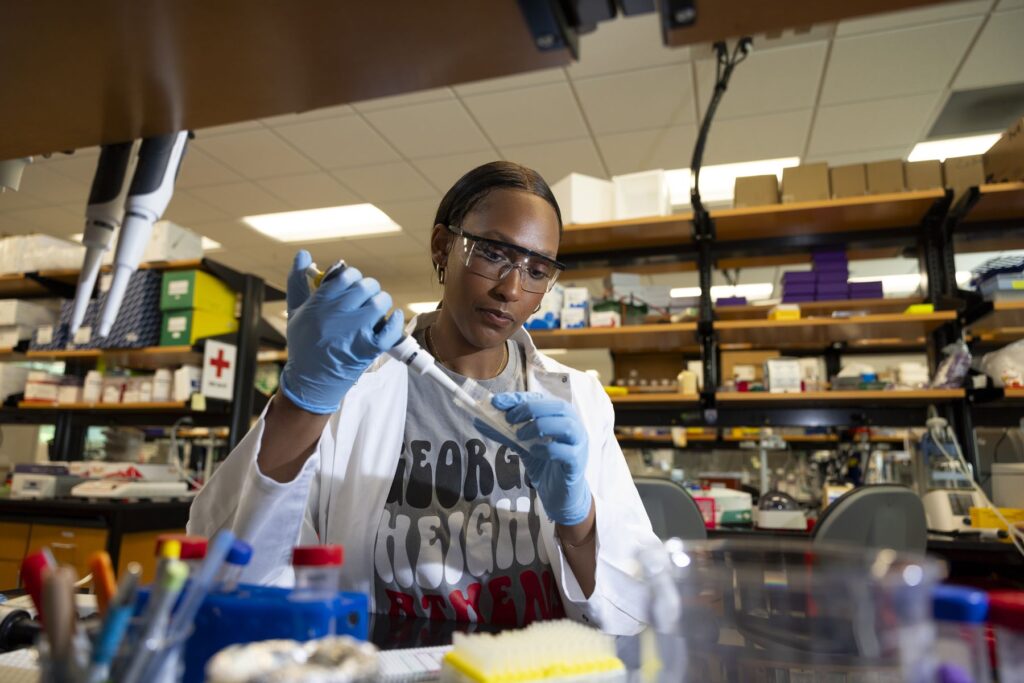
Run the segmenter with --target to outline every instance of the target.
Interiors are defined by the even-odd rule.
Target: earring
[[[438,284],[443,285],[445,284],[445,274],[446,268],[439,266],[435,266],[437,274]]]
[[[542,308],[542,304],[538,304],[538,305],[533,312],[534,314],[538,313],[541,309]]]

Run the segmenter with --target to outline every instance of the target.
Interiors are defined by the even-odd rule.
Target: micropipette
[[[412,335],[404,335],[387,353],[419,374],[428,377],[449,391],[453,396],[454,402],[515,443],[520,443],[516,430],[507,420],[504,412],[494,407],[492,403],[493,394],[471,378],[467,378],[461,386],[448,376],[435,362],[435,358],[420,345]],[[340,273],[346,266],[344,261],[339,261],[323,272],[319,271],[315,263],[308,266],[305,272],[311,291],[315,290],[324,282]]]

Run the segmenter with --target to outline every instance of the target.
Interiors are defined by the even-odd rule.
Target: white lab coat
[[[263,415],[211,478],[191,506],[188,532],[208,537],[224,527],[252,543],[255,555],[243,578],[250,583],[289,585],[295,580],[289,563],[292,545],[328,543],[343,545],[342,589],[374,596],[374,545],[385,502],[395,473],[404,433],[408,384],[408,368],[385,354],[358,380],[327,424],[314,453],[292,482],[279,483],[261,474],[256,461],[265,424]],[[527,388],[571,402],[581,416],[590,439],[586,478],[595,500],[597,562],[595,591],[586,599],[563,553],[552,522],[540,510],[541,533],[568,617],[597,625],[608,633],[631,635],[642,629],[647,608],[646,587],[636,576],[636,558],[639,548],[658,543],[613,432],[614,408],[597,379],[553,361],[537,351],[528,333],[521,328],[513,337],[526,351]],[[410,331],[429,324],[437,313],[428,313],[411,320]]]

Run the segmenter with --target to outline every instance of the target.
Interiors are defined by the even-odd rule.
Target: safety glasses
[[[520,246],[471,234],[455,226],[447,226],[449,231],[462,239],[464,264],[470,272],[495,281],[501,281],[514,270],[520,270],[520,286],[525,291],[533,293],[547,293],[555,283],[561,271],[565,270],[565,265],[557,261]]]

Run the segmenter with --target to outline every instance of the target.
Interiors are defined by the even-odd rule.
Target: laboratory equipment
[[[137,165],[125,204],[124,221],[118,238],[114,266],[113,277],[101,315],[98,336],[105,337],[109,334],[117,317],[132,274],[136,271],[152,232],[153,224],[160,219],[171,198],[175,181],[190,133],[186,130],[171,134],[144,139],[139,149]]]
[[[266,680],[295,681],[344,681],[348,683],[371,683],[379,680],[379,664],[380,654],[375,646],[343,635],[304,643],[292,640],[276,640],[229,646],[212,658],[206,667],[206,680],[210,683],[253,683]]]
[[[731,541],[685,542],[673,539],[660,548],[645,549],[638,558],[646,580],[651,632],[644,635],[655,642],[644,654],[643,669],[655,673],[658,683],[687,683],[711,681],[897,680],[909,683],[933,683],[935,667],[931,592],[943,574],[942,565],[927,557],[884,550],[832,547],[812,547],[800,542]]]
[[[767,529],[777,529],[806,531],[807,527],[807,519],[805,513],[797,501],[791,496],[778,490],[774,490],[760,496],[759,500],[756,523],[758,528]]]
[[[929,529],[946,532],[970,530],[970,507],[986,507],[986,502],[980,491],[976,490],[971,473],[957,458],[959,447],[945,420],[939,417],[931,417],[927,422],[927,429],[916,444],[919,494],[924,502]]]
[[[93,180],[87,207],[82,243],[86,251],[79,276],[70,324],[70,334],[77,333],[85,317],[105,253],[109,250],[114,234],[121,224],[124,206],[123,199],[133,143],[124,142],[102,146]]]
[[[73,487],[70,492],[73,497],[90,498],[109,498],[120,499],[124,498],[145,499],[165,499],[185,497],[196,494],[189,491],[187,482],[144,481],[130,480],[94,480],[83,482]]]
[[[292,596],[296,600],[308,600],[313,601],[328,600],[338,591],[343,560],[343,548],[339,545],[319,545],[317,546],[298,546],[292,549],[292,564],[295,575],[295,585]]]

